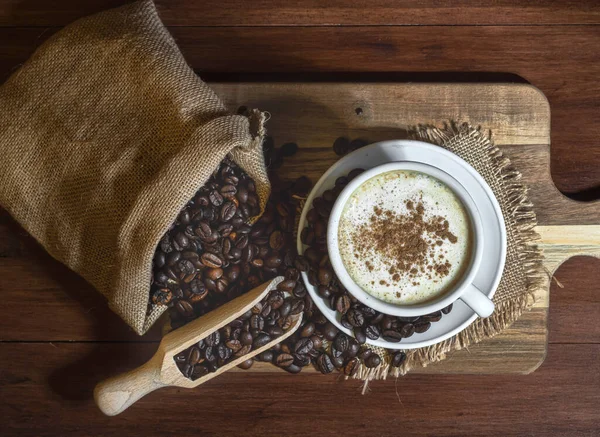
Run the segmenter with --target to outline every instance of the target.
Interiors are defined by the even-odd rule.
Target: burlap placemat
[[[456,154],[473,166],[482,176],[490,186],[500,205],[505,221],[507,233],[507,254],[505,268],[498,288],[493,298],[496,308],[492,316],[485,319],[479,318],[466,329],[449,339],[434,345],[418,349],[406,350],[407,358],[400,368],[390,366],[391,355],[381,348],[374,348],[383,358],[383,362],[379,367],[372,369],[362,366],[354,377],[367,382],[374,379],[384,379],[389,375],[397,376],[405,374],[416,366],[426,366],[430,363],[443,360],[449,352],[461,349],[491,337],[501,332],[509,326],[528,308],[534,303],[536,293],[541,290],[547,278],[542,264],[543,254],[536,244],[539,237],[534,230],[536,223],[536,215],[532,205],[527,196],[527,188],[521,181],[521,174],[513,167],[511,163],[491,141],[490,136],[467,124],[458,124],[452,123],[441,129],[433,126],[417,126],[410,131],[410,138],[439,145]]]

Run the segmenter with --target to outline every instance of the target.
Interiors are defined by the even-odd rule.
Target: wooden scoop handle
[[[287,332],[261,348],[254,350],[240,358],[220,367],[217,371],[193,381],[183,375],[173,360],[173,356],[240,316],[265,297],[268,292],[276,287],[283,277],[278,277],[258,287],[178,329],[167,334],[160,343],[157,352],[148,362],[136,369],[108,379],[98,384],[94,391],[94,398],[101,411],[107,415],[113,416],[122,412],[142,397],[159,388],[172,385],[189,388],[196,386],[228,370],[241,362],[254,356],[286,338],[298,328],[301,321],[301,316],[297,321]]]
[[[94,390],[94,398],[97,405],[102,412],[110,417],[121,413],[138,400],[147,394],[155,390],[165,386],[159,380],[159,375],[161,362],[161,358],[158,354],[140,367],[105,380],[98,384]]]

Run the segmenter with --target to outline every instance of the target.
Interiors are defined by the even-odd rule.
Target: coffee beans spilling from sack
[[[294,182],[281,182],[276,174],[270,173],[273,191],[263,215],[252,226],[249,220],[260,212],[253,182],[232,160],[225,159],[207,182],[181,212],[176,221],[160,242],[154,261],[154,276],[151,291],[151,305],[168,305],[171,319],[171,328],[175,329],[276,276],[285,276],[276,291],[289,294],[280,307],[274,309],[267,299],[251,311],[218,332],[218,339],[204,340],[177,355],[178,366],[187,377],[195,379],[252,350],[257,339],[276,338],[279,334],[279,322],[293,314],[303,313],[303,320],[299,329],[284,341],[256,356],[254,360],[269,362],[291,373],[299,373],[302,368],[311,364],[324,374],[336,369],[346,375],[354,375],[361,362],[370,369],[381,365],[382,357],[363,345],[367,338],[382,338],[396,342],[417,332],[425,332],[431,324],[441,318],[441,312],[418,318],[407,319],[384,315],[357,302],[339,283],[329,263],[325,236],[328,216],[334,201],[346,182],[361,172],[357,169],[346,177],[338,179],[336,186],[314,201],[309,217],[309,227],[302,231],[302,241],[309,246],[304,256],[297,255],[294,234],[300,199],[305,198],[311,187],[310,179],[302,177]],[[315,306],[300,277],[300,272],[306,272],[312,284],[317,285],[320,295],[328,299],[331,305],[343,314],[342,323],[354,332],[354,337],[339,331]],[[271,163],[271,170],[278,168],[284,158],[294,154],[298,146],[275,149],[271,138],[267,137],[264,147],[266,162]],[[392,366],[400,366],[407,356],[402,351],[392,351]],[[242,339],[250,345],[247,351],[234,350]],[[251,358],[238,366],[245,369],[250,368],[254,362]],[[348,150],[363,146],[356,141]]]

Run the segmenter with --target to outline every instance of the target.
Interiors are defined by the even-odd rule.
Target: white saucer
[[[432,165],[450,174],[467,189],[479,210],[484,230],[484,256],[473,283],[492,299],[500,281],[504,267],[506,255],[506,232],[503,216],[499,205],[491,189],[477,171],[456,155],[440,147],[419,141],[403,140],[393,140],[373,144],[357,150],[341,159],[328,169],[319,180],[308,197],[300,218],[297,244],[299,254],[303,253],[306,247],[300,240],[301,231],[306,225],[306,215],[312,207],[313,199],[334,186],[335,181],[338,177],[346,175],[354,168],[368,169],[390,161],[413,161]],[[389,342],[382,339],[374,340],[367,339],[367,344],[392,349],[412,349],[432,345],[449,338],[466,328],[477,318],[477,314],[461,301],[457,299],[450,314],[444,315],[439,322],[433,323],[427,332],[403,339],[398,343]],[[340,324],[337,312],[329,308],[325,300],[318,295],[316,288],[309,283],[307,275],[303,272],[302,276],[307,289],[315,303],[324,315],[341,330],[351,336],[351,332]]]

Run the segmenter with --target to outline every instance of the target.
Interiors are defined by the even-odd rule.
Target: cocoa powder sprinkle
[[[402,214],[376,206],[368,222],[361,225],[352,233],[353,244],[355,249],[355,255],[362,259],[368,259],[370,253],[374,251],[382,255],[383,260],[394,282],[399,281],[403,275],[412,278],[417,279],[419,272],[429,271],[433,275],[441,278],[446,276],[450,273],[451,264],[441,256],[438,260],[433,259],[433,247],[442,245],[445,240],[453,244],[459,240],[449,229],[449,223],[444,217],[436,216],[425,218],[425,209],[423,203],[418,200],[407,200],[405,204],[408,211]],[[373,265],[367,260],[365,265],[369,271],[373,271]],[[418,285],[418,281],[414,280],[411,284]],[[390,286],[394,284],[385,283]]]

